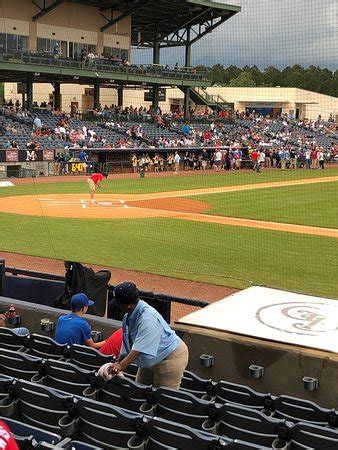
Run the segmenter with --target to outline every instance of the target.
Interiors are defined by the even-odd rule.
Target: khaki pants
[[[152,385],[155,387],[165,387],[177,390],[179,389],[182,379],[184,371],[188,363],[189,354],[186,344],[182,341],[179,345],[169,356],[159,363],[149,368],[139,368],[137,373],[136,382],[146,385]]]

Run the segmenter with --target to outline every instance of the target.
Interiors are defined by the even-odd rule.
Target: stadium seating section
[[[80,129],[84,126],[93,131],[97,139],[92,144],[92,148],[101,148],[105,146],[120,147],[119,141],[124,140],[128,137],[128,141],[133,143],[134,147],[142,146],[146,148],[153,145],[157,146],[160,139],[167,141],[180,137],[184,134],[182,124],[173,123],[170,128],[162,127],[144,118],[140,117],[138,123],[131,117],[123,115],[113,115],[107,110],[100,120],[90,122],[72,118],[70,123],[73,130]],[[55,115],[46,109],[37,109],[30,117],[24,117],[9,108],[2,108],[0,120],[4,128],[19,128],[19,132],[8,132],[0,137],[0,148],[8,148],[8,142],[14,140],[20,149],[25,149],[28,142],[37,141],[42,149],[63,149],[67,146],[72,147],[71,143],[61,139],[54,131],[61,116]],[[273,120],[267,124],[260,125],[255,120],[245,119],[237,119],[232,123],[223,123],[214,118],[216,130],[220,137],[229,141],[239,139],[248,131],[252,133],[256,131],[261,132],[267,141],[286,128],[282,121]],[[304,138],[310,142],[314,142],[328,152],[334,143],[338,145],[338,136],[332,131],[315,130],[302,126],[298,126],[296,122],[291,122],[287,128],[289,134],[287,143],[298,148],[300,139]],[[43,125],[53,133],[49,136],[32,136],[33,121],[36,116],[40,118]],[[193,122],[192,126],[197,133],[196,142],[199,146],[201,142],[198,132],[203,132],[210,129],[210,121],[206,120],[202,123]],[[143,138],[133,139],[127,131],[141,124]],[[77,141],[81,145],[87,145],[88,141]]]
[[[89,348],[76,345],[70,347],[58,345],[52,338],[33,334],[29,338],[17,336],[12,330],[0,327],[0,417],[10,426],[21,448],[108,449],[178,449],[185,450],[240,449],[244,450],[282,448],[294,450],[314,449],[333,450],[338,448],[338,411],[321,407],[313,402],[283,395],[277,397],[269,393],[260,393],[246,386],[224,381],[205,380],[186,370],[180,391],[141,385],[135,382],[136,366],[131,365],[123,377],[115,377],[106,382],[95,372],[99,366],[113,359]]]

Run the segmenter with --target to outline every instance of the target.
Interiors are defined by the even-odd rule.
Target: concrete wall
[[[225,380],[236,383],[248,385],[257,391],[271,393],[275,395],[286,394],[310,400],[327,407],[337,407],[338,391],[337,377],[338,371],[338,355],[327,352],[323,352],[290,345],[286,345],[207,329],[176,324],[174,328],[182,337],[189,348],[189,369],[204,378],[218,380]],[[303,375],[318,378],[320,388],[312,392],[304,390],[302,381]],[[265,367],[265,374],[263,378],[256,380],[250,379],[248,375],[251,363]],[[200,357],[203,353],[215,356],[215,366],[210,368],[205,368],[200,365]]]

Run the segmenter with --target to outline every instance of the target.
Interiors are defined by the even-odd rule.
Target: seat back
[[[9,393],[9,391],[8,387],[13,384],[14,380],[14,378],[9,376],[0,374],[0,399],[4,397],[8,397]],[[1,416],[1,412],[0,414]]]
[[[131,379],[136,380],[137,370],[138,372],[138,366],[137,366],[134,364],[130,364],[125,370],[124,372],[125,376]]]
[[[17,404],[20,420],[26,423],[32,424],[35,426],[40,427],[59,434],[61,430],[58,423],[61,418],[67,414],[69,405],[73,403],[73,397],[69,394],[41,385],[22,380],[16,380],[14,384],[14,395],[17,400]]]
[[[202,400],[190,393],[167,388],[158,388],[156,391],[156,415],[170,421],[176,422],[190,426],[194,428],[201,428],[203,423],[208,417],[208,410],[213,403],[209,401]]]
[[[61,436],[57,434],[48,432],[43,429],[32,426],[16,420],[4,417],[0,417],[0,421],[1,419],[8,426],[13,434],[16,441],[19,442],[24,442],[32,437],[34,438],[37,443],[44,442],[54,445],[57,445],[61,440]]]
[[[225,438],[201,431],[196,430],[188,426],[182,425],[156,417],[151,417],[147,422],[145,426],[148,439],[147,450],[168,450],[168,448],[172,449],[187,450],[210,450],[214,449],[225,448],[229,440]]]
[[[59,344],[53,339],[47,336],[37,334],[33,334],[29,337],[28,346],[29,344],[30,354],[37,356],[47,359],[59,359],[64,358],[67,348],[67,344]]]
[[[137,421],[142,420],[142,415],[118,408],[111,405],[105,404],[92,400],[80,398],[76,405],[76,416],[78,419],[78,425],[79,437],[81,441],[107,449],[123,448],[128,448],[127,444],[130,438],[135,437],[135,434]]]
[[[24,336],[18,335],[12,330],[8,328],[2,327],[0,327],[0,348],[8,349],[10,350],[17,351],[23,348],[24,348],[25,344],[27,341],[27,336]]]
[[[84,390],[91,385],[91,383],[95,378],[95,372],[86,370],[78,367],[75,365],[67,362],[54,360],[49,359],[43,362],[41,373],[45,377],[43,383],[48,386],[57,389],[76,395],[83,395]]]
[[[72,441],[66,446],[67,450],[105,450],[101,447],[93,446],[79,441]]]
[[[193,394],[198,397],[201,397],[207,393],[207,387],[211,382],[211,380],[202,379],[190,371],[185,371],[182,380],[180,387],[180,390],[183,391],[189,392]]]
[[[225,404],[218,408],[217,409],[217,416],[219,420],[219,434],[227,436],[229,438],[242,440],[265,446],[271,446],[273,442],[278,436],[281,429],[287,426],[278,419],[267,416],[260,411],[255,409],[245,408],[244,407],[232,404]]]
[[[0,349],[0,370],[2,374],[15,377],[29,381],[32,377],[38,373],[38,369],[43,359],[33,356],[26,353],[21,353],[16,351],[4,349]]]
[[[288,396],[282,395],[275,399],[273,404],[275,411],[274,416],[280,418],[292,421],[293,422],[306,422],[320,426],[324,426],[328,424],[330,415],[332,410],[320,407],[315,403],[310,401]]]
[[[291,437],[290,450],[303,450],[308,448],[315,449],[336,450],[338,447],[338,430],[333,429],[324,427],[320,427],[312,424],[300,422],[294,426],[291,431]]]
[[[104,381],[100,376],[97,380],[98,396],[98,400],[115,406],[133,411],[140,412],[140,408],[147,400],[147,389],[151,389],[151,388],[137,383],[131,379],[124,377],[115,377],[108,381]]]
[[[260,393],[254,390],[247,386],[224,381],[220,381],[214,385],[214,390],[216,398],[216,403],[232,403],[252,408],[263,409],[264,407],[264,402],[266,398],[269,394]]]
[[[69,353],[70,361],[74,364],[82,368],[89,370],[97,370],[103,365],[112,361],[115,358],[111,355],[103,355],[97,350],[93,348],[75,344],[70,346]]]

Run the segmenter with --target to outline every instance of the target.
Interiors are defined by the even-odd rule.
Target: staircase
[[[226,100],[219,94],[215,95],[209,94],[202,88],[199,87],[195,88],[190,88],[190,97],[193,102],[198,105],[204,105],[215,111],[223,110],[222,111],[226,110]],[[184,88],[180,89],[184,92]]]

